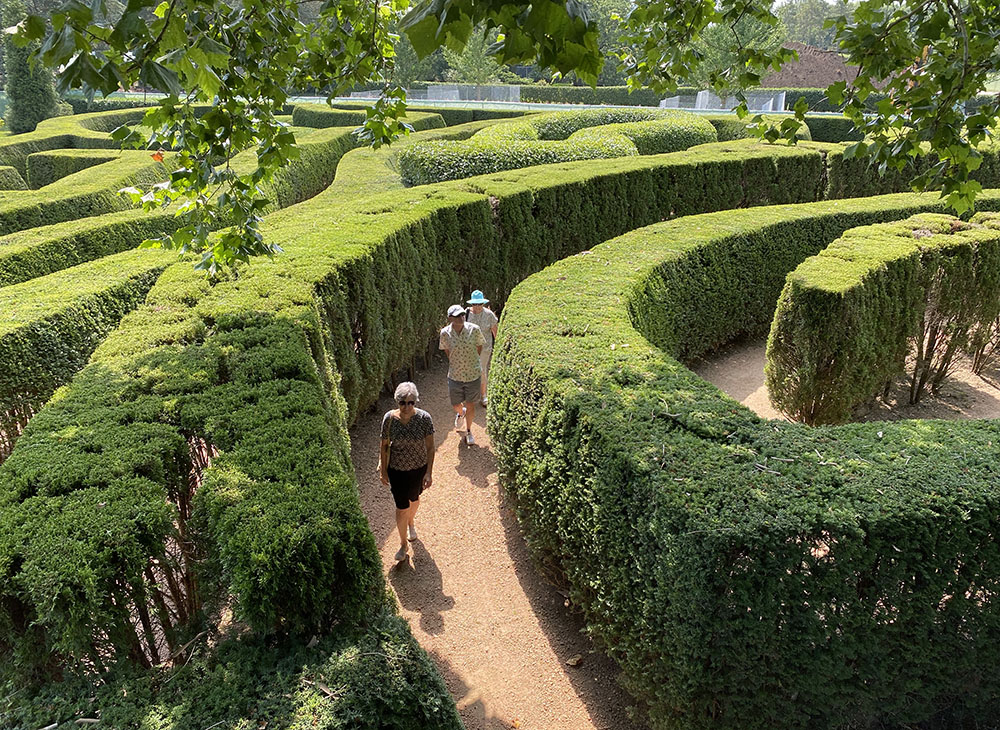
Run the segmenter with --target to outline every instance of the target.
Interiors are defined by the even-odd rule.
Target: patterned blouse
[[[390,439],[389,468],[401,471],[417,469],[427,464],[426,437],[435,433],[431,415],[422,409],[417,408],[406,424],[392,416],[392,411],[387,412],[383,419],[381,429],[381,439]]]
[[[469,323],[463,323],[463,330],[459,333],[455,333],[450,324],[443,328],[440,333],[439,344],[439,350],[450,350],[448,378],[454,381],[463,382],[473,382],[481,377],[481,368],[478,347],[485,345],[485,340],[479,327]]]

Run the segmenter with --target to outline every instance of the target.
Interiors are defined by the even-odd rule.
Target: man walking
[[[447,311],[449,324],[440,331],[439,348],[445,351],[449,361],[448,381],[450,401],[455,412],[455,427],[458,432],[465,431],[465,443],[472,446],[475,442],[471,429],[471,424],[474,418],[476,402],[480,399],[481,369],[480,357],[485,341],[482,331],[475,325],[466,322],[466,310],[460,305],[452,305]]]

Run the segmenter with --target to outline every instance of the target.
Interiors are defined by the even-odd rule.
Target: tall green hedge
[[[0,238],[0,286],[19,282],[106,255],[132,248],[146,238],[156,238],[171,233],[181,223],[170,211],[148,214],[129,210],[84,218],[85,211],[115,210],[128,207],[128,201],[118,194],[123,178],[102,169],[71,177],[57,184],[0,205],[0,222],[4,219],[4,208],[11,228],[19,229]],[[299,135],[300,156],[262,186],[273,210],[302,201],[326,189],[334,177],[339,159],[358,143],[348,127],[308,131]],[[29,165],[43,165],[54,159],[61,169],[81,168],[111,153],[119,170],[136,163],[142,171],[139,181],[152,182],[160,179],[163,170],[151,162],[146,153],[127,153],[104,151],[67,150],[31,155]],[[250,171],[256,162],[251,151],[235,157],[234,169]],[[416,127],[433,126],[441,123],[434,115],[415,115],[409,118]],[[65,222],[32,227],[33,215]]]
[[[116,149],[120,146],[110,138],[110,132],[121,124],[140,119],[145,112],[141,109],[110,113],[98,113],[46,119],[32,132],[0,138],[0,164],[15,167],[24,176],[26,169],[26,159],[31,153],[50,150],[74,148],[83,149],[91,148]]]
[[[0,236],[30,228],[132,208],[131,201],[119,192],[121,188],[132,185],[152,184],[165,178],[168,173],[165,165],[152,160],[146,151],[126,151],[119,154],[116,158],[96,168],[83,170],[59,179],[40,190],[5,194],[0,202]]]
[[[440,309],[473,281],[491,281],[500,292],[549,261],[642,223],[709,207],[793,200],[820,193],[821,156],[806,150],[755,145],[659,157],[610,160],[601,166],[569,165],[554,180],[551,171],[527,170],[440,188],[434,196],[407,189],[352,203],[323,195],[268,217],[266,234],[288,252],[274,262],[258,262],[236,280],[211,286],[185,262],[167,269],[141,306],[96,350],[89,365],[30,422],[0,472],[0,536],[0,625],[10,653],[26,675],[44,672],[54,657],[86,663],[92,653],[136,661],[145,653],[128,617],[155,591],[144,571],[153,559],[161,561],[177,529],[183,529],[204,557],[174,565],[177,582],[199,576],[198,610],[211,612],[231,603],[238,619],[258,631],[315,631],[363,616],[380,581],[380,563],[357,501],[347,447],[346,425],[376,398],[386,378],[432,338]],[[175,525],[165,504],[190,504],[188,516]],[[189,473],[212,455],[192,499]],[[558,214],[573,224],[560,231],[548,224]],[[53,554],[53,540],[74,547]],[[111,500],[116,510],[97,508]]]
[[[28,186],[23,178],[16,168],[9,166],[0,166],[0,190],[27,190]]]
[[[919,215],[901,222],[853,229],[790,273],[778,303],[768,340],[766,375],[771,401],[782,411],[808,424],[837,423],[848,420],[854,408],[878,395],[892,379],[903,373],[906,358],[931,315],[950,318],[940,348],[949,342],[961,351],[969,333],[977,327],[989,327],[1000,314],[1000,232],[990,225],[994,219],[980,217],[970,224],[948,216]],[[930,353],[925,354],[930,361],[947,353]]]
[[[139,305],[169,260],[165,255],[144,251],[129,251],[16,285],[0,288],[0,457],[5,456],[27,419],[66,381],[85,364],[90,354],[126,313]]]
[[[806,115],[806,122],[810,130],[812,140],[820,142],[830,142],[834,143],[854,141],[858,141],[863,138],[855,129],[852,121],[843,116],[829,115]]]
[[[459,727],[454,707],[423,653],[410,641],[408,647],[393,638],[385,649],[402,655],[403,663],[361,661],[369,670],[353,671],[357,651],[377,650],[389,631],[406,632],[397,618],[391,628],[379,616],[383,599],[380,563],[351,478],[341,408],[322,356],[322,338],[307,334],[319,316],[307,292],[284,272],[269,283],[240,279],[213,288],[183,262],[168,269],[142,307],[94,355],[93,364],[34,418],[24,438],[54,436],[59,454],[50,453],[51,481],[25,461],[15,453],[0,470],[0,573],[23,569],[20,589],[4,579],[0,597],[0,686],[14,674],[19,685],[71,669],[78,677],[109,672],[118,659],[143,666],[163,659],[166,646],[151,647],[150,635],[174,647],[198,628],[201,611],[213,616],[229,604],[229,595],[253,595],[239,615],[261,632],[300,636],[301,630],[337,627],[336,636],[350,641],[337,665],[322,670],[351,683],[344,703],[319,709],[333,723],[364,714],[364,727]],[[340,155],[355,142],[348,129],[329,129],[303,136],[303,154],[273,186],[276,203],[315,194],[332,179]],[[166,691],[125,700],[110,692],[104,717],[140,717],[149,722],[150,704],[185,711]],[[266,697],[255,683],[229,712],[268,716]],[[25,623],[38,606],[20,590],[29,584],[43,603],[38,627]],[[189,721],[199,728],[220,709],[210,703],[195,710]],[[68,292],[68,286],[48,287],[38,279],[2,289],[14,295],[23,287]],[[172,592],[163,581],[177,583],[181,600],[175,604],[154,599]],[[47,245],[44,235],[31,242],[22,234],[22,252]],[[270,321],[260,302],[277,305],[283,316]],[[439,116],[421,115],[414,125],[440,125]],[[115,268],[115,256],[84,267]],[[107,283],[111,276],[86,277],[88,287]],[[97,220],[89,244],[101,245]],[[273,662],[280,654],[267,649],[263,660]],[[18,713],[35,705],[15,702]],[[216,294],[214,307],[199,301]],[[200,555],[197,572],[187,563]],[[302,221],[316,234],[314,219]]]
[[[301,641],[272,642],[248,637],[227,637],[211,649],[196,641],[181,666],[128,676],[95,687],[92,683],[69,678],[26,697],[22,693],[0,697],[0,727],[78,729],[77,718],[99,718],[103,727],[151,730],[204,730],[208,728],[283,728],[289,730],[339,729],[368,730],[461,730],[463,726],[446,687],[430,659],[411,636],[406,621],[394,613],[394,598],[388,597],[367,618],[363,627],[342,627],[335,635],[322,637],[314,646]]]
[[[695,215],[641,229],[561,261],[521,283],[506,302],[491,378],[489,428],[500,468],[531,547],[568,577],[572,601],[584,611],[588,630],[622,666],[626,686],[648,706],[653,728],[766,730],[789,727],[988,726],[1000,711],[999,606],[989,598],[1000,574],[1000,498],[993,462],[998,429],[994,422],[899,422],[812,429],[783,422],[763,421],[678,362],[768,325],[787,272],[850,228],[943,208],[936,196],[900,195]],[[1000,209],[1000,196],[993,192],[977,201],[984,208]]]
[[[160,99],[152,94],[147,98],[112,96],[88,100],[85,96],[69,94],[62,97],[64,102],[68,103],[73,110],[74,114],[80,114],[122,110],[127,109],[148,107],[157,104]]]
[[[5,78],[5,91],[7,99],[5,114],[6,125],[13,135],[33,131],[38,123],[58,113],[58,99],[56,95],[52,70],[43,64],[35,63],[33,57],[39,50],[41,44],[36,42],[23,46],[15,42],[13,35],[5,34],[2,44]],[[28,14],[23,0],[5,0],[0,6],[0,19],[7,28],[23,22]]]
[[[239,624],[262,634],[308,634],[367,621],[382,603],[381,563],[358,503],[345,427],[376,398],[386,378],[424,348],[444,307],[463,291],[487,281],[501,300],[525,275],[639,225],[713,209],[820,199],[825,195],[826,157],[821,150],[731,142],[670,155],[534,168],[349,201],[327,193],[268,217],[266,233],[288,253],[212,286],[183,263],[167,268],[141,306],[96,350],[89,364],[34,417],[0,473],[0,670],[16,670],[19,682],[70,666],[89,676],[114,660],[149,664],[147,634],[132,618],[144,606],[156,624],[155,594],[169,577],[198,583],[191,609],[211,616],[231,607]],[[641,370],[625,367],[601,372],[611,394],[594,409],[636,405],[626,390],[644,379]],[[591,332],[613,320],[618,302],[610,300],[590,325],[546,330],[547,335],[591,345]],[[710,409],[684,413],[666,427],[685,436],[720,431]],[[635,249],[612,261],[599,254],[574,257],[610,273],[612,264],[636,267],[644,250]],[[566,476],[592,453],[562,446],[557,427],[542,438],[567,456]],[[722,271],[739,273],[764,258],[749,248],[720,265]],[[629,504],[628,525],[644,514],[631,502],[611,500],[602,513],[611,518]],[[644,670],[658,678],[675,655],[645,657]],[[553,348],[544,363],[571,372],[578,362]],[[532,405],[542,386],[528,373],[520,399]],[[701,635],[675,654],[698,665]],[[750,301],[741,282],[722,288],[740,303]],[[794,258],[781,229],[774,236],[772,249]],[[633,567],[626,549],[612,555],[610,566]],[[721,579],[713,572],[681,571],[690,581]],[[827,218],[810,233],[817,242],[834,227]],[[615,339],[618,356],[640,351],[640,346]],[[634,461],[624,454],[612,467],[629,476]],[[170,640],[181,641],[186,625],[169,622]],[[787,268],[760,266],[777,285]],[[691,398],[703,389],[694,378],[680,399]],[[745,319],[766,309],[759,306],[732,310]],[[721,414],[747,414],[722,398]],[[684,304],[693,311],[711,304],[708,297]],[[643,441],[631,431],[615,448]],[[534,433],[525,443],[525,459],[539,443]],[[600,290],[599,277],[572,285]],[[677,313],[677,309],[638,306],[637,311]],[[748,616],[735,611],[732,626],[741,628]],[[699,568],[697,550],[681,566]],[[840,203],[823,201],[834,221]],[[756,222],[767,217],[761,208],[747,213]],[[661,683],[660,694],[675,691],[677,684]],[[734,220],[729,212],[719,216],[723,228]],[[707,619],[699,605],[689,620]],[[646,624],[633,623],[632,634],[646,632]],[[681,705],[697,715],[702,703]],[[762,638],[788,636],[769,629]],[[587,537],[596,547],[604,532]],[[692,315],[691,331],[702,331]]]

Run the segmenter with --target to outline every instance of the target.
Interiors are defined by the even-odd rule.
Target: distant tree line
[[[740,45],[772,53],[784,43],[799,42],[827,50],[835,50],[835,28],[824,28],[825,20],[850,13],[856,4],[853,0],[789,0],[772,5],[780,22],[770,26],[749,15],[732,26],[710,26],[693,45],[694,50],[711,60],[710,66],[724,66],[736,55],[737,39]],[[462,52],[440,49],[424,59],[419,59],[407,37],[402,33],[396,47],[395,79],[405,87],[419,81],[454,82],[472,84],[550,82],[554,80],[552,75],[533,66],[526,67],[520,75],[497,63],[487,50],[496,37],[479,28]],[[587,5],[598,27],[600,49],[607,58],[598,80],[600,86],[615,86],[625,84],[625,76],[614,55],[622,50],[617,17],[626,17],[632,5],[631,0],[588,0]],[[712,80],[707,73],[691,81],[705,85],[711,85]]]

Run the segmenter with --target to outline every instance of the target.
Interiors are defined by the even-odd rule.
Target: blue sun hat
[[[484,297],[483,293],[479,290],[472,291],[471,298],[467,302],[467,304],[474,305],[481,305],[489,303],[489,300]]]

